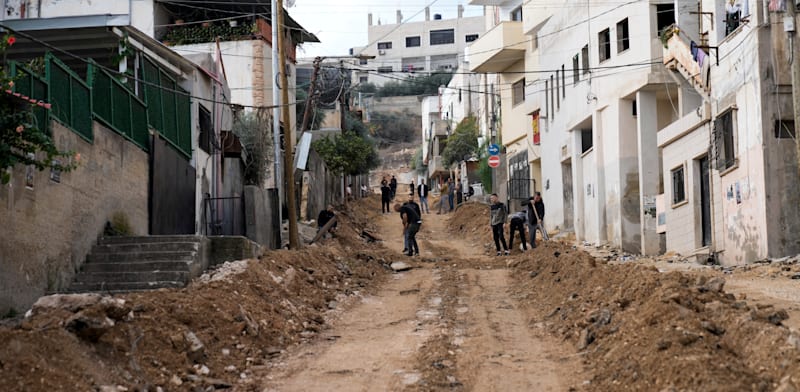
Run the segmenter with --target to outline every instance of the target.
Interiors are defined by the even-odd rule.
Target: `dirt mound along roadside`
[[[491,231],[489,231],[489,207],[484,204],[476,202],[468,202],[463,204],[450,215],[448,223],[448,228],[452,233],[478,242],[482,244],[493,243]]]
[[[585,355],[585,362],[594,376],[586,386],[590,390],[636,390],[771,391],[782,385],[800,383],[800,336],[780,324],[787,317],[784,310],[751,306],[724,292],[724,280],[719,277],[696,276],[682,273],[660,273],[655,268],[636,265],[612,265],[597,261],[589,255],[570,246],[550,241],[540,246],[528,256],[510,261],[510,266],[516,269],[516,296],[537,306],[533,311],[538,316],[530,323],[563,337]]]
[[[351,209],[343,219],[339,240],[327,240],[322,246],[308,247],[299,251],[274,251],[244,263],[246,267],[239,274],[229,263],[221,279],[195,282],[185,289],[136,293],[115,297],[125,301],[101,301],[77,308],[41,309],[14,328],[0,328],[0,378],[7,390],[42,391],[92,391],[104,386],[122,385],[130,390],[154,390],[159,385],[165,390],[191,390],[213,386],[230,386],[252,382],[251,373],[289,345],[313,338],[327,328],[326,318],[336,315],[330,311],[383,279],[387,272],[384,248],[366,242],[356,234],[361,229],[348,227],[352,222],[366,219]],[[67,329],[70,323],[78,325],[71,331]],[[79,335],[78,330],[94,332]]]

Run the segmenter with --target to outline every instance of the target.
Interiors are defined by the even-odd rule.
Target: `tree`
[[[374,145],[370,141],[354,132],[344,132],[343,134],[320,139],[312,143],[312,147],[317,151],[331,171],[338,175],[357,175],[368,174],[369,171],[379,166],[380,160]]]
[[[447,167],[471,157],[476,156],[479,150],[478,141],[478,123],[475,117],[470,116],[462,120],[458,125],[453,133],[447,139],[447,143],[442,153],[443,163]]]
[[[271,125],[268,114],[261,111],[257,112],[241,112],[235,117],[232,130],[235,135],[238,136],[247,154],[246,155],[244,177],[245,184],[250,185],[261,185],[269,176],[271,172],[270,167],[272,160],[271,154],[272,150],[272,140],[269,134],[265,133],[263,129],[269,129]]]
[[[357,90],[363,93],[374,93],[377,97],[400,96],[423,95],[436,95],[440,86],[446,86],[452,78],[453,74],[448,72],[442,73],[435,73],[418,76],[413,75],[401,80],[387,82],[381,87],[377,87],[373,84],[369,83],[360,84]]]
[[[5,184],[11,180],[10,169],[19,164],[33,166],[40,171],[50,168],[66,172],[75,168],[80,159],[80,155],[73,152],[60,151],[47,131],[46,124],[37,124],[33,112],[33,107],[43,107],[49,110],[50,104],[23,96],[19,93],[11,93],[15,82],[3,67],[0,71],[0,84],[5,92],[0,97],[0,183]],[[7,34],[0,42],[0,53],[4,53],[8,47],[14,44],[16,38]]]
[[[415,137],[419,137],[419,130],[421,122],[421,116],[411,113],[408,109],[404,109],[402,113],[392,112],[384,112],[386,113],[376,112],[372,113],[370,123],[372,134],[381,140],[387,143],[398,142],[406,143],[415,140]]]
[[[427,167],[423,161],[423,151],[421,146],[416,149],[416,150],[410,164],[410,168],[419,174],[423,174],[423,175],[427,173]]]

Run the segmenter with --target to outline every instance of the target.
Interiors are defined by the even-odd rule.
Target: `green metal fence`
[[[49,100],[52,105],[51,115],[73,130],[86,140],[91,142],[93,138],[92,122],[91,91],[89,87],[82,79],[59,60],[51,54],[47,54],[45,58],[46,72],[46,78],[49,82]]]
[[[150,60],[142,56],[142,62],[141,66],[145,100],[147,104],[148,117],[150,126],[159,131],[161,135],[187,157],[191,156],[191,103],[188,92],[179,87],[176,81]]]
[[[47,97],[48,89],[48,82],[23,65],[16,62],[10,62],[10,73],[14,79],[14,86],[13,91],[29,98],[44,102],[49,102]],[[33,106],[33,112],[35,124],[39,129],[47,134],[50,134],[49,119],[49,110],[41,106]]]
[[[137,97],[135,93],[128,89],[127,85],[123,83],[106,71],[90,63],[87,74],[87,78],[92,90],[92,107],[93,117],[127,138],[146,151],[149,149],[149,137],[147,105]]]

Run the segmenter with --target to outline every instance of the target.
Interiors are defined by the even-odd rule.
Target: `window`
[[[359,78],[359,82],[362,83],[367,83],[368,81],[368,77],[366,76],[360,76]]]
[[[555,90],[556,108],[560,110],[560,102],[561,98],[560,91],[560,85],[559,70],[556,70],[555,77],[555,84],[554,86]]]
[[[368,59],[364,58],[360,59],[359,60],[359,64],[362,65],[368,65]]]
[[[562,90],[562,98],[566,99],[566,81],[565,70],[565,66],[566,65],[562,64],[561,69],[562,84],[561,82]]]
[[[478,39],[480,35],[476,34],[470,34],[465,36],[465,42],[472,42]]]
[[[593,133],[592,129],[587,129],[585,130],[581,130],[581,143],[582,153],[585,153],[590,150],[593,146]]]
[[[633,117],[639,116],[638,115],[637,101],[635,98],[633,101],[632,99],[631,112]]]
[[[583,74],[586,74],[590,72],[589,65],[589,50],[588,45],[585,45],[582,49],[581,51],[582,69]]]
[[[723,171],[733,166],[736,162],[734,143],[734,110],[732,109],[719,116],[715,119],[713,132],[714,142],[713,146],[717,170]]]
[[[793,120],[775,120],[775,138],[784,139],[795,139],[795,125]]]
[[[684,166],[680,166],[671,170],[672,186],[672,204],[675,205],[680,203],[686,201],[685,180],[685,173]]]
[[[659,34],[667,28],[675,23],[675,8],[674,4],[670,3],[671,4],[657,4],[656,9],[657,17],[656,15],[657,25],[657,34]]]
[[[730,34],[738,28],[740,24],[741,12],[737,6],[732,8],[726,12],[725,21],[726,28],[725,33],[726,36]]]
[[[199,131],[200,129],[199,138],[199,146],[204,152],[211,153],[211,142],[212,138],[213,130],[210,111],[206,110],[202,105],[199,108]]]
[[[610,29],[605,29],[598,34],[598,44],[599,62],[603,62],[611,58]]]
[[[622,52],[629,49],[630,45],[628,18],[626,18],[621,21],[617,23],[616,27],[617,41],[617,46],[618,54]]]
[[[556,89],[553,75],[550,75],[550,103],[551,107],[550,109],[551,117],[551,121],[554,117],[555,109],[555,94],[554,94]]]
[[[381,50],[392,49],[392,42],[379,42],[378,45],[378,49]]]
[[[545,80],[545,110],[548,117],[553,117],[548,115],[551,113],[550,106],[549,92],[550,86],[549,81]]]
[[[406,37],[406,47],[417,47],[421,46],[421,43],[420,36],[414,36],[412,37]]]
[[[455,42],[454,37],[454,29],[446,29],[442,30],[432,30],[430,33],[430,45],[452,44]]]
[[[525,80],[524,78],[519,81],[515,82],[512,86],[512,105],[515,106],[525,101]]]
[[[377,68],[377,72],[380,73],[391,73],[392,71],[392,67],[390,66],[381,66]]]
[[[510,20],[513,21],[523,21],[522,14],[522,6],[520,6],[511,11],[510,16]]]
[[[577,53],[573,58],[573,84],[575,85],[579,82],[580,78],[579,71],[580,61],[579,56]]]

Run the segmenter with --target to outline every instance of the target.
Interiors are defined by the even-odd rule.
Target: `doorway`
[[[562,198],[563,202],[564,220],[563,224],[564,230],[574,230],[574,207],[573,184],[572,168],[571,159],[569,161],[562,163],[562,183],[563,191]]]
[[[700,172],[700,195],[701,229],[701,247],[708,247],[711,243],[711,225],[710,186],[709,163],[708,155],[698,159],[698,161]]]

